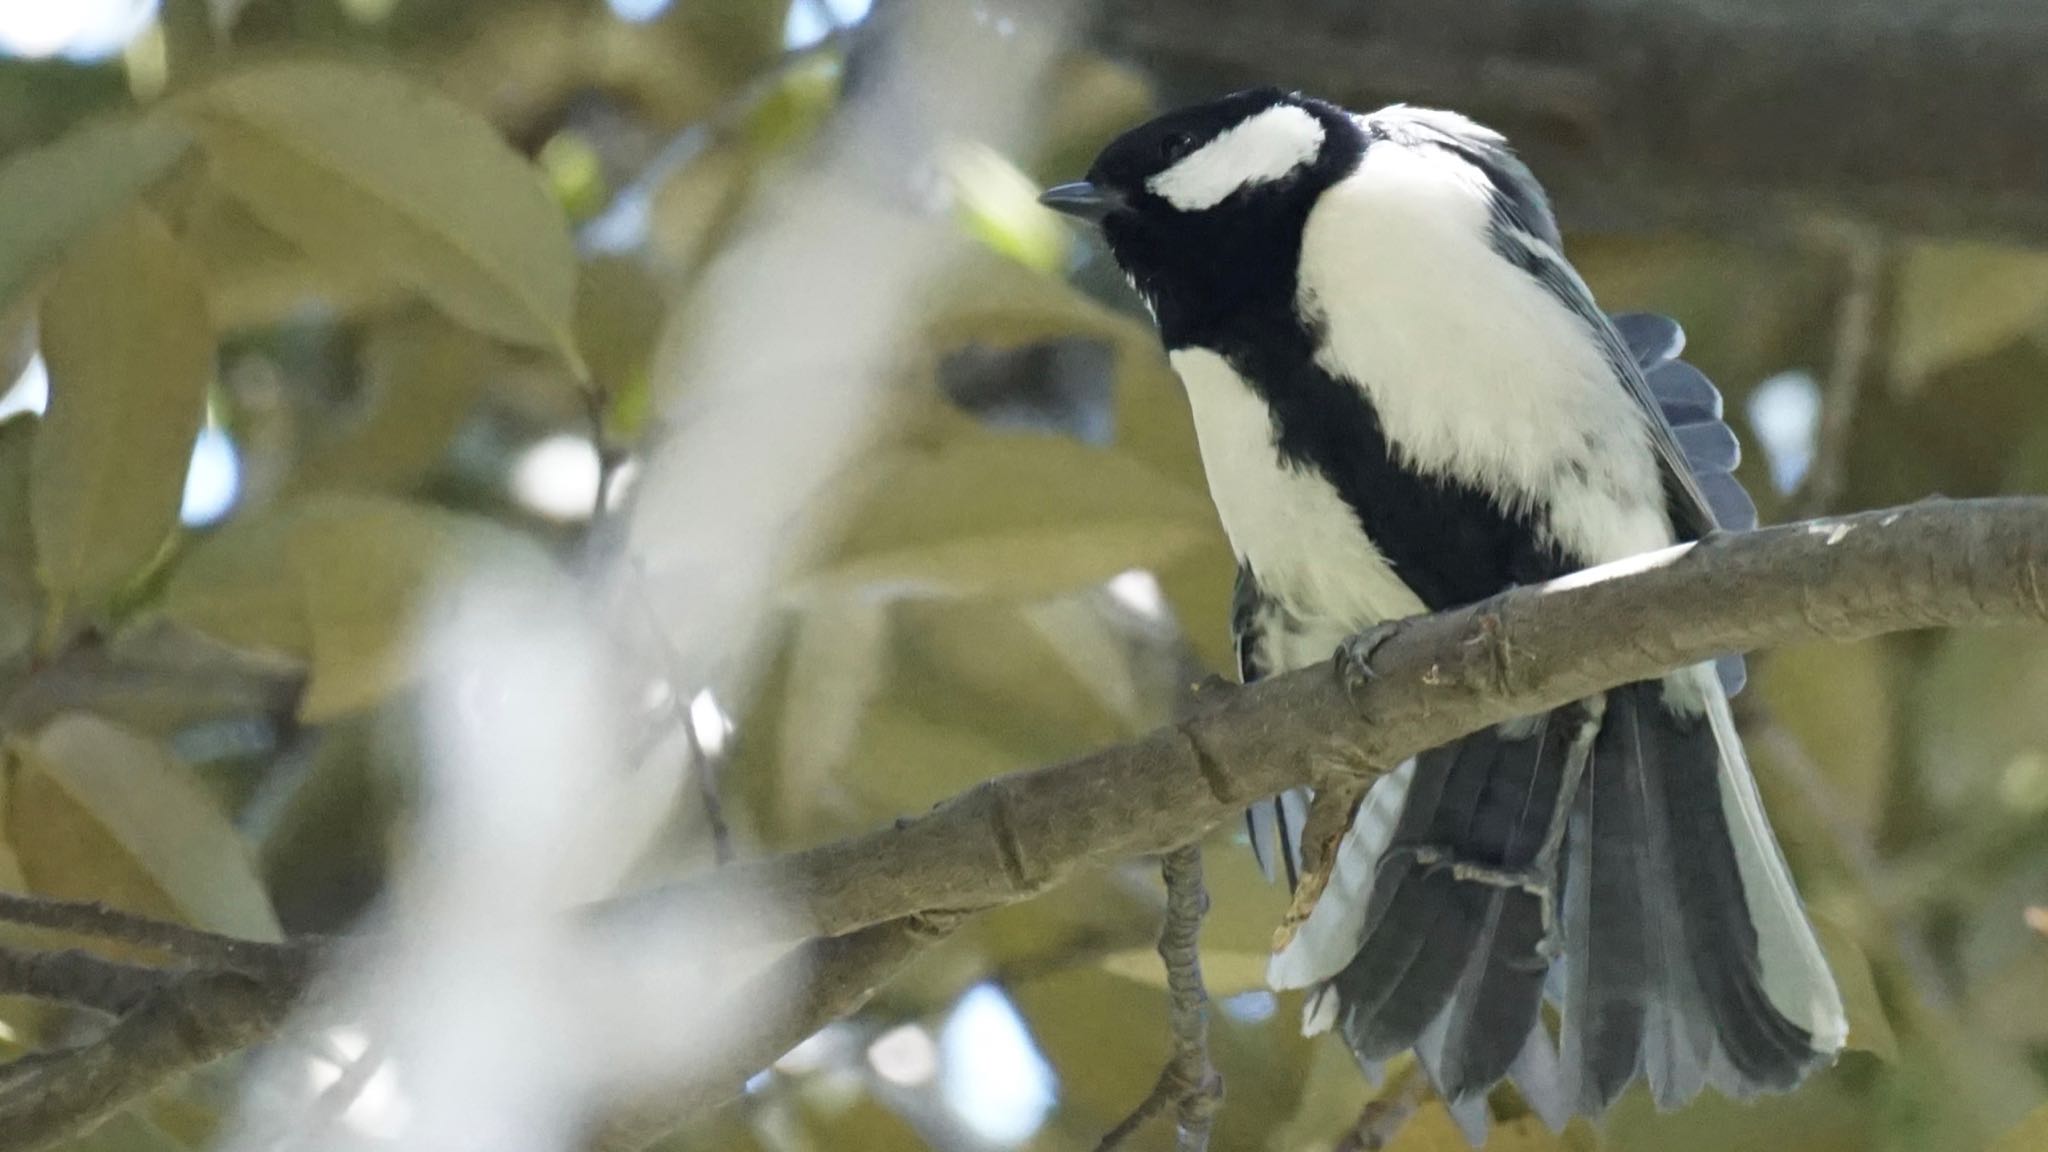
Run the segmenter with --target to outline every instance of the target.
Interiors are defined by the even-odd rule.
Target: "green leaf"
[[[2019,1125],[1998,1140],[1988,1152],[2037,1152],[2048,1147],[2048,1105],[2031,1112]]]
[[[629,441],[645,430],[653,405],[650,383],[650,364],[667,312],[667,301],[661,286],[640,260],[609,255],[591,260],[583,265],[575,319],[577,340],[590,370],[592,388],[606,403],[605,426],[608,436]]]
[[[281,933],[246,846],[196,776],[159,746],[100,718],[71,713],[49,724],[33,741],[12,741],[5,775],[7,840],[14,848],[27,881],[36,891],[69,898],[102,900],[144,914],[170,915],[200,927],[253,939],[276,940]]]
[[[309,448],[291,479],[294,488],[304,491],[326,488],[401,493],[417,487],[431,475],[483,394],[493,349],[485,340],[422,309],[418,313],[374,323],[363,348],[367,411],[342,430],[324,437]]]
[[[39,617],[40,593],[35,577],[34,542],[30,514],[30,465],[38,420],[24,412],[0,422],[0,673],[4,673],[31,647]]]
[[[413,503],[368,496],[325,494],[297,499],[263,515],[233,524],[191,551],[167,581],[162,608],[173,619],[233,646],[303,661],[310,676],[298,709],[301,720],[317,722],[365,709],[414,679],[418,670],[414,640],[419,615],[434,594],[474,564],[521,552],[533,564],[549,563],[530,542],[488,522]]]
[[[1035,598],[1097,583],[1128,569],[1163,565],[1200,545],[1214,530],[1215,517],[1204,494],[1166,479],[1131,458],[1058,436],[974,434],[927,453],[902,453],[851,525],[839,551],[812,579],[835,587],[866,586],[928,594]]]
[[[81,237],[90,233],[169,172],[192,144],[185,130],[157,119],[123,119],[87,125],[48,145],[17,156],[0,171],[0,312],[10,308]]]
[[[2048,258],[2036,252],[1979,243],[1918,243],[1908,248],[1901,261],[1894,333],[1893,371],[1902,389],[1915,390],[1929,377],[1950,365],[1990,354],[2011,343],[2037,334],[2048,317]]]
[[[177,108],[197,132],[218,181],[267,225],[317,257],[352,267],[370,265],[421,294],[462,323],[511,342],[552,349],[579,375],[584,373],[571,333],[577,274],[573,248],[561,213],[535,169],[509,147],[481,117],[426,88],[385,71],[340,64],[300,62],[265,66],[220,80],[183,98]]]
[[[67,609],[96,607],[151,561],[177,525],[183,486],[214,368],[214,343],[197,266],[154,215],[135,208],[99,228],[55,274],[41,312],[41,335],[52,391],[33,454],[31,507],[40,580],[58,604]]]
[[[1840,990],[1849,1024],[1847,1046],[1869,1052],[1889,1062],[1898,1058],[1898,1042],[1876,986],[1868,958],[1854,936],[1824,916],[1814,916],[1813,921],[1816,934]]]

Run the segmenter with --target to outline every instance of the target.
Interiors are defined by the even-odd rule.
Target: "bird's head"
[[[1303,225],[1319,193],[1352,169],[1363,146],[1362,133],[1351,114],[1325,102],[1262,87],[1174,111],[1123,133],[1099,154],[1083,180],[1050,188],[1040,199],[1046,206],[1099,227],[1121,267],[1158,313],[1173,305],[1206,309],[1222,306],[1221,298],[1291,284]]]

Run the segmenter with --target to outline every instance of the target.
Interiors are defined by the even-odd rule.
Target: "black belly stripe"
[[[1262,324],[1241,313],[1228,335],[1214,334],[1210,345],[1273,409],[1281,465],[1314,469],[1334,486],[1369,538],[1428,609],[1436,611],[1481,600],[1513,585],[1541,582],[1583,567],[1546,540],[1534,516],[1509,511],[1485,492],[1447,478],[1422,475],[1397,462],[1375,409],[1360,385],[1326,372],[1313,358],[1319,337],[1294,316],[1272,317]]]

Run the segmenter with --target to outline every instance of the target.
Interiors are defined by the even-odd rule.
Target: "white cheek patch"
[[[1182,211],[1199,211],[1215,206],[1240,188],[1276,181],[1318,157],[1325,135],[1321,122],[1306,109],[1284,104],[1256,114],[1220,134],[1147,182],[1148,189]]]

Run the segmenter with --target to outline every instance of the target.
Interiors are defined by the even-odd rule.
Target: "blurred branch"
[[[0,994],[20,995],[48,1001],[74,1004],[118,1016],[128,1013],[165,986],[169,974],[157,969],[118,962],[74,949],[37,953],[0,945]]]
[[[694,1070],[687,1081],[663,1092],[608,1124],[591,1144],[592,1152],[637,1152],[677,1128],[739,1094],[745,1081],[828,1023],[859,1010],[875,992],[924,951],[950,935],[961,919],[953,914],[909,915],[846,935],[812,940],[757,977],[754,986],[737,991],[741,1002],[768,1004],[787,1003],[783,1011],[738,1045],[716,1054],[708,1066]],[[801,989],[792,1002],[788,989]]]
[[[1791,503],[1793,518],[1800,519],[1827,514],[1838,500],[1846,479],[1853,429],[1861,394],[1871,372],[1870,362],[1880,320],[1882,290],[1890,271],[1889,245],[1869,228],[1846,225],[1839,228],[1836,242],[1844,257],[1845,284],[1837,302],[1836,321],[1829,366],[1821,398],[1820,423],[1814,453],[1805,481]]]
[[[1816,211],[1893,230],[2039,242],[2048,233],[2048,90],[2030,82],[2048,55],[2048,9],[2029,3],[1844,5],[1840,0],[1774,0],[1770,3],[1507,0],[1449,7],[1436,0],[1378,0],[1364,16],[1356,6],[1313,0],[1104,0],[1093,41],[1109,54],[1133,59],[1162,79],[1163,103],[1260,83],[1294,85],[1362,110],[1395,101],[1452,106],[1505,132],[1552,192],[1569,228],[1693,227],[1742,236],[1794,235]]]
[[[1175,1107],[1178,1121],[1177,1152],[1206,1152],[1216,1112],[1224,1096],[1224,1081],[1210,1059],[1208,1043],[1209,998],[1202,978],[1199,960],[1199,929],[1210,903],[1203,881],[1201,848],[1190,843],[1167,854],[1161,864],[1168,899],[1157,950],[1166,969],[1173,1050],[1154,1087],[1133,1111],[1100,1140],[1096,1152],[1113,1152],[1166,1107]]]
[[[1352,1129],[1335,1146],[1334,1152],[1377,1152],[1390,1147],[1424,1100],[1430,1085],[1419,1073],[1419,1067],[1411,1062],[1405,1064],[1363,1109]]]
[[[303,940],[286,943],[273,943],[237,938],[131,914],[99,903],[75,901],[0,891],[0,921],[114,941],[166,953],[181,959],[258,977],[302,975],[312,957],[313,943]]]
[[[284,1024],[304,989],[304,979],[276,973],[264,979],[224,968],[173,975],[93,1042],[55,1053],[38,1053],[23,1073],[6,1077],[0,1091],[0,1148],[10,1151],[45,1148],[61,1140],[88,1132],[113,1112],[178,1076],[273,1035]]]
[[[772,967],[761,986],[802,988],[794,1004],[671,1091],[605,1130],[603,1148],[634,1149],[735,1094],[746,1077],[828,1022],[862,1005],[878,986],[951,930],[961,914],[1039,894],[1088,866],[1183,847],[1254,800],[1327,774],[1367,777],[1457,736],[1727,652],[1812,639],[1852,640],[1912,628],[2048,623],[2048,498],[1937,502],[1715,538],[1495,597],[1474,606],[1402,622],[1373,650],[1374,676],[1354,691],[1328,668],[1304,669],[1226,693],[1176,724],[1063,764],[994,779],[887,829],[783,857],[732,864],[697,879],[598,907],[595,928],[652,916],[702,924],[753,922],[763,888],[781,893],[818,936]],[[215,968],[176,974],[94,1043],[60,1054],[38,1054],[25,1072],[0,1079],[0,1152],[21,1152],[83,1130],[177,1074],[276,1033],[306,986],[313,946],[237,941],[91,906],[0,895],[0,920],[64,929],[217,961]]]

